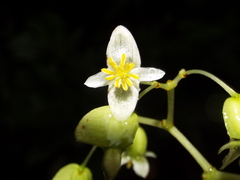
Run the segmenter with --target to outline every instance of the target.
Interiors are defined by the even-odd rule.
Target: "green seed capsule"
[[[233,96],[235,97],[231,97],[225,100],[223,108],[223,116],[225,124],[225,126],[227,130],[227,132],[231,139],[240,139],[240,96]]]

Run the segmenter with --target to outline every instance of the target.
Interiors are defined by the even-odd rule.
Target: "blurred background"
[[[164,82],[175,77],[180,69],[203,69],[215,75],[227,83],[238,92],[240,88],[239,80],[240,60],[239,54],[240,40],[239,18],[240,14],[236,1],[215,1],[200,0],[166,1],[141,0],[91,1],[59,1],[50,0],[38,2],[34,1],[28,3],[5,1],[0,3],[0,95],[1,109],[0,114],[1,166],[1,179],[47,180],[52,178],[59,168],[71,162],[82,163],[92,146],[75,142],[74,131],[80,119],[88,112],[94,108],[107,104],[107,87],[92,89],[87,87],[83,84],[90,75],[99,72],[101,68],[106,67],[105,52],[112,31],[118,25],[123,25],[131,31],[139,47],[143,67],[155,67],[164,70],[167,74],[159,82]],[[175,118],[175,124],[207,159],[213,166],[220,168],[222,160],[227,153],[217,154],[219,148],[229,141],[224,125],[221,111],[224,100],[229,96],[222,88],[208,78],[198,75],[192,75],[181,81],[176,89]],[[153,151],[157,154],[158,159],[149,159],[151,169],[147,180],[194,179],[201,179],[202,170],[195,161],[181,145],[167,132],[147,126],[143,126],[148,135],[149,141],[148,150]],[[166,91],[159,89],[148,94],[139,101],[136,111],[139,115],[160,119],[166,118],[167,106]],[[98,148],[87,166],[92,170],[94,179],[104,180],[101,168],[102,149]],[[116,179],[142,179],[135,175],[133,171],[122,167]],[[225,169],[230,172],[240,173],[238,162],[236,161]]]

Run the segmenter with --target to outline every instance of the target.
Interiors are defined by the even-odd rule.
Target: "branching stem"
[[[87,164],[95,150],[96,150],[97,146],[93,146],[89,152],[87,156],[84,160],[82,164],[80,164],[84,167],[86,167]]]

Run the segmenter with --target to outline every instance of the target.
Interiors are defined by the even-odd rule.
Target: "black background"
[[[183,1],[123,0],[119,1],[49,1],[14,2],[1,2],[0,9],[0,95],[1,109],[0,114],[1,166],[1,179],[27,179],[44,180],[51,179],[60,167],[72,162],[81,163],[92,146],[76,142],[74,136],[74,130],[80,119],[88,112],[94,108],[107,104],[107,87],[92,89],[83,85],[87,77],[100,71],[101,68],[106,67],[105,56],[106,47],[113,29],[120,24],[126,26],[132,33],[139,47],[143,67],[155,67],[164,70],[167,74],[159,82],[164,82],[175,77],[180,69],[202,69],[214,74],[226,82],[237,91],[240,89],[239,80],[239,31],[239,6],[235,3],[228,1],[187,0]],[[218,85],[204,76],[192,75],[181,81],[176,89],[175,124],[210,162],[213,166],[220,168],[221,162],[227,151],[218,156],[218,149],[229,140],[221,114],[223,102],[229,95]],[[166,180],[175,179],[201,179],[202,170],[195,161],[181,145],[167,132],[143,125],[148,134],[149,142],[148,150],[153,151],[157,154],[158,159],[149,159],[151,170],[147,180],[160,179]],[[167,110],[166,106],[167,100],[165,90],[154,90],[139,101],[136,111],[139,115],[160,119],[165,118]],[[94,179],[103,179],[101,164],[102,151],[99,147],[88,164],[92,171]],[[142,179],[135,175],[133,171],[123,167],[116,179]],[[225,171],[239,173],[239,167],[236,160]]]

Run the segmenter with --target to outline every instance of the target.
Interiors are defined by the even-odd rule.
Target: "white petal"
[[[157,156],[154,152],[150,151],[147,151],[145,154],[146,158],[147,157],[157,158]]]
[[[117,88],[112,85],[109,86],[108,101],[109,105],[113,115],[117,120],[122,121],[123,121],[129,118],[133,112],[136,106],[138,100],[139,90],[134,86],[128,87],[130,88],[126,91],[122,89],[124,88]]]
[[[96,74],[91,76],[86,80],[84,84],[89,87],[95,88],[100,87],[107,85],[107,83],[110,81],[108,81],[104,78],[108,75],[106,73],[100,72]]]
[[[131,160],[130,156],[129,156],[124,152],[122,156],[121,162],[121,166],[126,164]],[[124,153],[125,153],[125,154],[124,155]]]
[[[140,67],[141,61],[140,56],[137,45],[132,35],[129,31],[128,29],[123,26],[117,26],[112,33],[110,40],[108,44],[106,53],[108,57],[109,57],[113,58],[116,63],[119,64],[123,53],[125,53],[127,58],[126,61],[126,63],[131,63],[131,62],[135,63],[135,66],[133,67]]]
[[[135,173],[139,176],[143,178],[146,178],[149,172],[149,165],[148,161],[145,157],[141,157],[138,159],[133,159],[132,161],[133,165],[133,169]]]
[[[130,72],[134,74],[137,73],[139,74],[136,74],[140,76],[140,81],[152,81],[157,80],[161,78],[165,75],[165,72],[159,69],[153,68],[138,68],[134,69]]]

